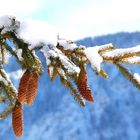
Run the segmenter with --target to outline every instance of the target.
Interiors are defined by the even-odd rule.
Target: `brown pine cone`
[[[87,78],[87,74],[86,69],[84,65],[83,65],[80,67],[81,69],[79,76],[78,83],[78,87],[79,91],[83,98],[84,98],[89,101],[93,102],[94,100],[93,95],[92,97],[92,93],[88,85]]]
[[[28,70],[26,70],[26,71],[23,75],[20,81],[18,92],[18,102],[22,103],[26,102],[26,95],[27,89],[29,82],[30,77],[31,79],[32,73]]]
[[[21,137],[23,132],[23,119],[22,116],[23,118],[22,114],[23,116],[22,108],[22,104],[21,103],[17,103],[17,104],[12,112],[12,125],[14,133],[17,137]]]
[[[38,84],[38,73],[33,73],[32,78],[30,79],[27,91],[27,97],[26,95],[27,99],[27,103],[28,105],[32,105],[34,100],[35,100],[37,90]]]

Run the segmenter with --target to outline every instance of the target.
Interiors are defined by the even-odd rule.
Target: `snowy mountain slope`
[[[94,94],[95,99],[95,103],[87,103],[87,106],[84,108],[80,107],[73,99],[68,90],[64,88],[57,78],[54,82],[51,82],[46,73],[40,78],[37,99],[32,107],[24,107],[24,118],[25,123],[24,130],[24,134],[21,140],[61,140],[114,140],[140,140],[140,133],[139,135],[140,128],[140,120],[139,122],[140,112],[139,108],[140,104],[140,92],[127,81],[113,65],[107,64],[107,66],[103,66],[110,77],[107,81],[99,76],[95,76],[94,72],[90,69],[88,69],[89,84]],[[81,44],[89,46],[106,44],[110,42],[114,44],[118,47],[130,47],[134,45],[140,44],[140,33],[136,32],[137,33],[119,33],[117,34],[98,37],[85,39],[77,42]],[[16,140],[11,128],[11,120],[10,116],[5,120],[0,122],[0,140]],[[16,66],[13,70],[12,63],[8,68],[9,72],[17,69],[20,67]],[[18,85],[18,81],[12,77],[13,81]],[[39,54],[43,61],[45,63],[44,57],[40,54]],[[139,72],[139,67],[136,67],[135,70]]]

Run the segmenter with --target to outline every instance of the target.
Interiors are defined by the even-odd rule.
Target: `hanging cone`
[[[17,104],[12,112],[12,125],[14,133],[17,137],[21,137],[23,132],[23,121],[22,114],[23,116],[22,108],[22,104],[21,103],[17,103]]]
[[[27,99],[27,103],[28,105],[32,105],[34,100],[35,100],[37,90],[38,84],[38,73],[33,73],[32,77],[29,82],[27,92],[27,97],[26,95]]]
[[[26,71],[23,75],[20,81],[18,92],[18,102],[22,103],[26,102],[26,95],[27,89],[29,82],[30,77],[31,79],[32,73],[28,70],[26,70]]]
[[[91,90],[90,89],[87,82],[87,76],[86,69],[84,65],[83,65],[80,67],[81,69],[79,76],[78,83],[78,87],[79,91],[83,98],[84,98],[89,101],[93,102],[94,101]]]

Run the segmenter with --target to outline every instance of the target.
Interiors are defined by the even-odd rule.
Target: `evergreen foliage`
[[[57,36],[57,44],[48,42],[46,37],[45,41],[40,40],[35,44],[28,40],[28,41],[19,33],[23,24],[14,17],[7,16],[0,18],[0,104],[7,104],[7,108],[3,110],[0,114],[0,119],[4,119],[12,112],[12,124],[15,135],[19,138],[22,134],[23,128],[22,108],[24,104],[28,105],[32,105],[35,99],[38,85],[38,78],[43,72],[43,68],[40,59],[36,56],[36,51],[41,51],[46,58],[46,67],[48,70],[48,74],[52,82],[58,75],[62,84],[67,88],[68,88],[74,97],[74,98],[81,106],[85,106],[85,100],[92,102],[95,100],[88,84],[87,78],[86,65],[90,64],[91,67],[97,75],[99,75],[106,79],[109,78],[107,74],[103,69],[101,65],[103,63],[111,63],[117,66],[122,73],[140,90],[140,77],[137,73],[133,74],[127,69],[122,64],[140,64],[140,47],[139,45],[135,47],[123,49],[116,49],[112,44],[108,44],[100,46],[90,47],[86,48],[85,46],[77,46],[74,42],[60,38],[61,37]],[[12,56],[10,57],[15,57],[17,61],[21,66],[24,72],[20,80],[18,91],[15,87],[11,81],[8,77],[6,72],[3,66],[7,63],[6,61],[8,52]]]

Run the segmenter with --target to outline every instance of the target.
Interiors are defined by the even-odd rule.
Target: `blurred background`
[[[104,64],[103,66],[107,73],[110,75],[108,80],[104,80],[101,76],[96,76],[92,70],[88,67],[88,81],[94,95],[95,101],[94,103],[87,103],[86,107],[80,107],[75,101],[67,89],[65,89],[57,78],[52,83],[47,74],[47,69],[45,66],[45,59],[41,53],[37,53],[42,61],[44,68],[44,75],[40,77],[37,97],[32,107],[24,106],[24,134],[21,140],[97,140],[140,140],[140,108],[139,110],[140,103],[140,93],[118,70],[115,66],[108,64]],[[92,46],[105,44],[108,43],[113,43],[118,48],[125,48],[134,46],[140,44],[140,17],[139,0],[103,0],[59,0],[60,1],[52,0],[26,0],[22,1],[18,0],[0,0],[1,7],[0,10],[0,15],[7,14],[11,14],[16,16],[21,19],[28,18],[43,20],[47,21],[50,24],[67,39],[75,40],[78,45]],[[11,125],[11,115],[8,118],[0,122],[0,140],[15,140],[18,139],[14,136]],[[20,76],[21,78],[21,73],[19,65],[15,62],[14,58],[10,58],[9,64],[5,65],[6,70],[7,70],[12,81],[18,87]],[[131,71],[139,73],[139,66],[131,66]]]

